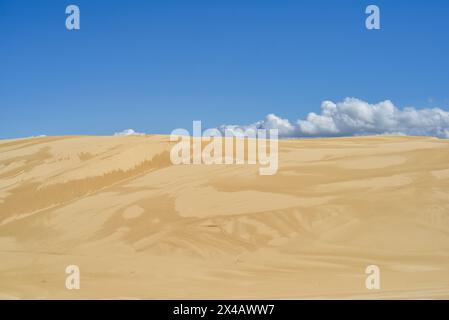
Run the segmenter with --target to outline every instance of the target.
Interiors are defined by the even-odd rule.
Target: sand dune
[[[449,141],[417,137],[368,137],[280,141],[279,148],[279,169],[276,175],[260,176],[256,165],[171,165],[169,154],[171,144],[166,136],[83,137],[69,136],[6,140],[0,140],[0,298],[148,298],[152,299],[279,298],[364,298],[449,298]],[[365,266],[379,265],[381,272],[381,290],[365,289]],[[74,264],[81,269],[81,290],[65,289],[65,267]]]

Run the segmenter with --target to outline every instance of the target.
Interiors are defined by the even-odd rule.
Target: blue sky
[[[0,138],[9,138],[35,135],[94,134],[107,135],[128,128],[150,133],[167,133],[178,127],[191,128],[192,120],[202,120],[205,127],[237,123],[251,123],[271,113],[293,120],[304,117],[310,112],[319,112],[322,100],[342,101],[346,97],[357,97],[373,104],[389,98],[398,107],[413,106],[420,108],[438,107],[449,111],[449,1],[332,1],[231,1],[101,1],[44,1],[0,0]],[[81,30],[69,32],[65,27],[65,7],[70,4],[78,5],[81,12]],[[365,25],[365,6],[376,3],[381,9],[381,30],[366,30]]]

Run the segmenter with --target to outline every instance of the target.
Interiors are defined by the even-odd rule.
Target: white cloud
[[[258,129],[278,129],[278,133],[280,137],[294,137],[296,129],[294,125],[290,123],[288,119],[283,119],[273,114],[270,114],[265,117],[265,119],[254,123],[253,124],[240,126],[241,125],[223,125],[218,128],[223,134],[226,130],[230,132],[253,130],[255,131]]]
[[[145,133],[141,133],[137,132],[132,129],[128,129],[124,130],[120,132],[114,133],[114,136],[123,136],[140,135],[145,135]]]
[[[225,125],[218,127],[222,131],[226,129],[234,130],[239,129],[245,130],[249,128],[258,129],[278,128],[280,137],[321,137],[367,135],[387,135],[385,134],[432,136],[443,138],[449,138],[449,112],[438,108],[426,109],[416,109],[412,107],[408,107],[401,110],[388,100],[375,104],[371,104],[355,98],[347,98],[340,102],[324,101],[321,105],[321,114],[309,113],[305,119],[299,119],[294,125],[286,119],[282,119],[273,114],[268,115],[265,119],[250,125],[243,126],[233,125]]]

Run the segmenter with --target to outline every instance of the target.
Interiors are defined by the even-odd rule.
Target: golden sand
[[[71,136],[0,140],[0,298],[60,298],[64,299],[95,298],[201,299],[308,298],[449,298],[449,141],[416,137],[368,137],[279,141],[279,171],[273,176],[259,176],[257,165],[171,165],[169,154],[171,144],[166,136],[89,137]],[[373,264],[379,266],[381,273],[381,290],[368,290],[365,286],[365,267]],[[65,268],[69,265],[79,265],[81,273],[81,290],[67,290]]]

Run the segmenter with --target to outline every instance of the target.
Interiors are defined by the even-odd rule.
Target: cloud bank
[[[400,109],[388,100],[373,104],[354,98],[347,98],[341,102],[323,101],[321,105],[321,113],[317,114],[312,112],[307,115],[306,119],[300,119],[293,123],[286,119],[281,118],[273,114],[266,115],[265,119],[248,125],[223,125],[218,128],[221,132],[252,129],[278,129],[280,138],[297,137],[328,137],[370,135],[398,135],[431,136],[442,138],[449,138],[449,112],[438,108],[418,109],[411,107]]]
[[[136,130],[130,129],[126,129],[120,132],[114,133],[114,136],[124,136],[141,135],[145,135],[145,133],[141,133],[134,131]]]

